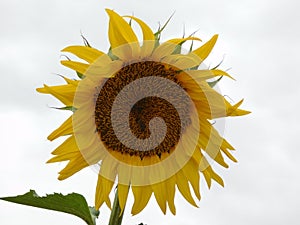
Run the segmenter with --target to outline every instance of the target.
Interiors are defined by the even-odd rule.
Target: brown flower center
[[[130,111],[128,119],[130,130],[135,137],[139,139],[146,139],[150,137],[151,133],[149,125],[151,120],[156,117],[162,118],[166,126],[166,134],[160,144],[155,148],[148,150],[140,150],[128,147],[119,140],[114,130],[111,117],[113,104],[118,95],[124,87],[128,85],[132,82],[142,78],[154,76],[168,79],[181,87],[183,86],[176,77],[178,70],[173,67],[157,62],[149,61],[144,61],[127,65],[121,69],[112,77],[105,82],[96,98],[95,115],[95,122],[98,133],[102,141],[109,151],[117,151],[123,154],[128,154],[131,156],[139,156],[141,159],[155,155],[160,157],[164,153],[171,153],[174,149],[178,142],[181,134],[185,129],[191,123],[189,115],[190,111],[190,102],[187,97],[178,96],[170,92],[173,104],[162,98],[155,96],[145,97],[135,102]],[[183,111],[184,116],[180,117],[177,111],[178,107]],[[173,106],[176,105],[177,109]]]

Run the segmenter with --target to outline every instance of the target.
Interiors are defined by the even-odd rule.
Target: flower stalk
[[[122,222],[124,211],[124,209],[122,213],[121,214],[121,210],[119,202],[118,193],[118,188],[116,188],[115,196],[111,213],[109,223],[109,225],[121,225],[122,223]]]

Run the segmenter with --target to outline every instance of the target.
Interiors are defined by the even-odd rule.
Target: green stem
[[[119,203],[118,192],[118,188],[116,188],[116,190],[113,206],[110,217],[109,224],[110,225],[121,225],[123,217],[124,209],[121,215],[121,209]]]

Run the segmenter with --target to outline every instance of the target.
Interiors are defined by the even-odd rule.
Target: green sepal
[[[110,46],[108,53],[107,54],[111,59],[111,60],[115,61],[113,60],[118,60],[119,58],[115,55],[112,53],[112,49]]]
[[[84,79],[86,77],[84,75],[76,71],[77,76],[81,79]]]
[[[81,34],[81,36],[83,40],[85,46],[87,47],[91,47],[91,46],[87,39]]]
[[[68,110],[74,112],[78,109],[73,106],[66,106],[64,107],[50,107],[52,108],[60,110]]]
[[[162,27],[161,29],[159,25],[159,27],[157,32],[155,34],[154,32],[155,39],[159,39],[158,40],[160,39],[160,35],[161,33],[165,28],[168,24],[175,13],[176,12],[172,13],[172,14],[165,23]]]
[[[85,199],[82,195],[76,193],[72,193],[67,195],[63,195],[59,193],[50,194],[43,197],[38,196],[34,190],[30,190],[30,191],[24,194],[25,195],[20,195],[12,197],[4,197],[0,198],[2,200],[19,204],[40,208],[57,211],[66,213],[74,215],[80,218],[85,221],[89,225],[95,225],[95,218],[97,218],[100,212],[94,209],[90,210]]]
[[[154,49],[155,48],[159,46],[159,42],[161,37],[162,30],[163,31],[170,21],[173,16],[175,12],[168,18],[168,19],[161,28],[159,24],[159,26],[158,31],[154,33],[155,41]]]
[[[172,54],[180,54],[181,53],[182,45],[184,42],[180,42],[182,43],[177,44]]]
[[[189,53],[191,53],[193,49],[193,47],[194,41],[192,40],[189,50]]]
[[[219,63],[214,67],[210,70],[215,70],[216,69],[222,64],[224,60],[224,55],[223,58],[220,62],[221,63]]]
[[[92,219],[93,219],[93,223],[96,224],[96,220],[99,216],[100,215],[100,211],[95,209],[95,207],[90,207],[89,205],[89,209]]]
[[[221,80],[223,76],[222,76],[216,80],[211,82],[207,82],[210,87],[212,88]]]

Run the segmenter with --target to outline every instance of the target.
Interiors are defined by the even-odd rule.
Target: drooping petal
[[[190,160],[182,169],[182,170],[184,174],[187,178],[191,184],[191,185],[193,188],[195,194],[198,199],[199,201],[200,199],[200,186],[199,188],[200,182],[200,176],[198,170],[199,165],[197,164],[192,160]]]
[[[214,180],[223,187],[224,187],[224,183],[222,179],[219,175],[215,173],[211,166],[208,166],[204,171],[200,171],[203,172],[204,176],[206,174],[208,174],[209,179],[213,179]]]
[[[134,197],[134,204],[133,204],[131,213],[134,215],[135,215],[142,211],[148,203],[150,198],[152,194],[152,189],[150,185],[146,185],[148,186],[132,186],[132,190]]]
[[[205,169],[201,169],[200,167],[201,174],[202,172],[204,176],[209,189],[211,186],[211,179],[215,180],[217,183],[224,187],[224,183],[222,179],[219,175],[215,173],[211,166],[206,162],[209,166],[208,165]]]
[[[221,147],[222,152],[231,160],[234,162],[238,162],[237,161],[229,151],[230,149],[231,151],[235,149],[224,139],[222,144]]]
[[[150,187],[152,187],[154,194],[156,200],[160,208],[165,215],[166,213],[166,208],[167,196],[167,192],[165,182],[161,182],[159,183],[154,184]]]
[[[170,177],[167,181],[166,179],[165,183],[167,190],[167,196],[166,196],[169,208],[173,215],[177,214],[176,213],[176,210],[174,202],[175,196],[175,190],[176,180],[175,176]]]
[[[228,168],[228,166],[224,160],[220,149],[223,142],[223,138],[220,136],[218,132],[208,121],[204,120],[200,120],[201,122],[201,128],[199,136],[199,143],[201,147],[210,157],[211,158],[221,165],[226,168]]]
[[[192,205],[196,207],[198,207],[193,198],[191,194],[188,182],[188,180],[185,176],[182,171],[180,171],[176,173],[176,183],[178,188],[180,192],[187,201]]]
[[[98,175],[98,179],[97,183],[95,201],[95,208],[98,210],[102,205],[105,202],[108,207],[111,208],[111,202],[109,197],[109,193],[111,192],[114,182],[100,175]]]
[[[124,211],[124,210],[126,203],[128,195],[129,190],[129,186],[128,185],[118,184],[118,194],[119,202],[121,210],[120,214],[121,213]]]

